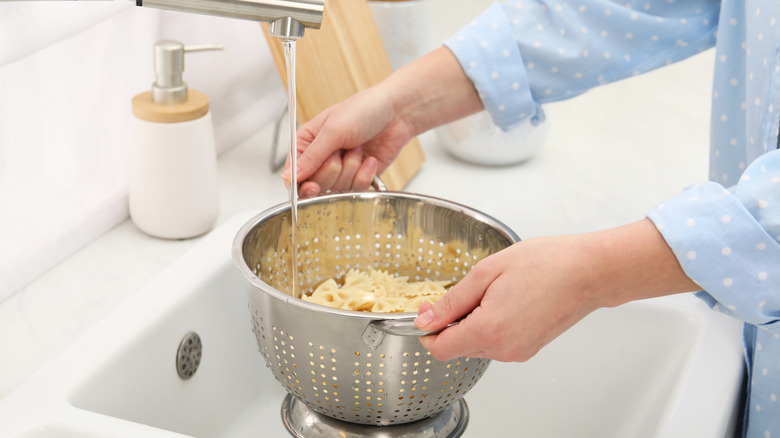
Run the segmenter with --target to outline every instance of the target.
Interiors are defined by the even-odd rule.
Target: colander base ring
[[[436,438],[458,438],[463,434],[468,423],[469,417],[469,411],[465,400],[461,398],[458,402],[431,417],[408,423],[385,426],[364,425],[342,421],[321,414],[310,409],[302,402],[289,393],[283,401],[281,411],[282,420],[287,430],[294,438],[314,438],[340,436],[346,438],[364,438],[392,436],[397,437],[411,437],[422,436]]]

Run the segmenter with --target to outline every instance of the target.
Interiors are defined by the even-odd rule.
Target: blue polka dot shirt
[[[780,437],[780,232],[780,151],[778,145],[780,110],[780,0],[575,0],[519,0],[496,3],[446,42],[470,78],[495,124],[506,130],[526,120],[543,121],[542,104],[575,96],[597,86],[653,70],[714,47],[716,51],[711,128],[710,181],[693,185],[674,198],[662,202],[648,213],[674,252],[688,276],[704,289],[696,294],[716,309],[745,321],[744,338],[749,379],[743,436],[754,438]]]

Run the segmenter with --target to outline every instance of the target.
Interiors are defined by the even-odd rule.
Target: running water
[[[297,238],[298,218],[297,214],[298,206],[297,150],[297,141],[296,134],[297,122],[296,71],[295,67],[296,61],[296,41],[293,39],[284,39],[282,42],[284,50],[286,64],[288,99],[288,105],[290,128],[290,147],[289,156],[291,173],[290,180],[289,193],[291,205],[291,241],[290,248],[292,269],[291,274],[291,295],[296,298],[300,298],[298,290],[298,261]]]

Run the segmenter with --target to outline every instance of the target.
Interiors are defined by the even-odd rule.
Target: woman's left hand
[[[420,337],[420,341],[438,360],[448,360],[459,356],[492,358],[501,361],[524,361],[530,359],[542,348],[591,312],[601,307],[618,305],[633,300],[701,289],[682,270],[675,256],[651,221],[645,219],[629,225],[593,233],[528,239],[515,244],[478,262],[471,271],[434,305],[426,304],[420,307],[416,323],[419,329],[438,330],[461,318],[460,322],[436,335]]]

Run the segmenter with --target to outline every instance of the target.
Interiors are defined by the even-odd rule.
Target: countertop
[[[432,131],[420,137],[426,157],[425,165],[404,190],[444,198],[476,208],[506,223],[522,238],[593,231],[640,220],[654,205],[680,192],[687,185],[707,179],[710,94],[714,53],[710,50],[681,63],[597,89],[570,100],[545,106],[550,133],[545,146],[529,161],[510,167],[483,167],[459,161],[446,152]],[[0,304],[0,397],[12,391],[97,322],[198,242],[199,238],[177,241],[161,240],[146,236],[127,220]],[[219,157],[221,209],[218,225],[245,211],[260,211],[286,200],[287,194],[278,173],[269,171],[272,126],[266,126]]]

